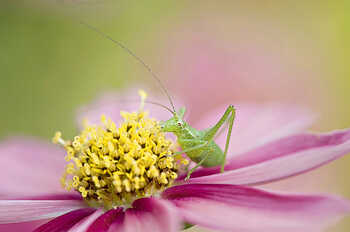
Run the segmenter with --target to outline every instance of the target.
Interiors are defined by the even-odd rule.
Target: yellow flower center
[[[153,195],[167,187],[169,187],[177,177],[177,172],[181,163],[187,163],[179,156],[173,157],[174,150],[172,141],[166,139],[164,133],[160,131],[159,123],[156,120],[149,118],[147,113],[142,110],[145,96],[141,95],[142,99],[141,109],[137,112],[130,113],[126,112],[120,112],[124,120],[118,128],[114,122],[104,116],[101,116],[102,126],[94,125],[85,125],[84,129],[79,136],[74,137],[73,141],[64,141],[61,137],[61,133],[58,131],[53,139],[53,142],[62,144],[67,152],[65,159],[68,163],[66,166],[65,171],[61,180],[62,185],[68,190],[73,189],[81,193],[82,197],[92,206],[102,206],[107,209],[123,205],[128,206],[133,201],[138,198]]]

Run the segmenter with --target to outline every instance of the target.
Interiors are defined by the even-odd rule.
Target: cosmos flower
[[[268,191],[255,186],[283,179],[309,171],[336,159],[350,152],[350,130],[342,130],[321,134],[314,134],[302,132],[309,126],[313,119],[308,111],[292,106],[274,104],[266,105],[236,105],[237,115],[233,132],[229,155],[224,174],[217,168],[201,168],[194,172],[188,181],[184,181],[187,160],[182,156],[172,156],[177,146],[160,129],[157,122],[171,117],[164,109],[151,105],[147,106],[150,116],[140,107],[132,103],[124,103],[110,95],[99,100],[81,112],[80,119],[87,118],[88,122],[81,125],[82,131],[70,141],[62,138],[60,133],[56,134],[54,141],[62,145],[64,149],[32,139],[16,138],[5,141],[0,145],[0,171],[3,177],[0,192],[0,224],[8,224],[7,229],[11,228],[11,223],[20,223],[41,220],[42,224],[34,232],[65,231],[73,232],[82,231],[92,232],[117,231],[179,231],[185,222],[220,231],[318,231],[349,213],[350,205],[348,201],[336,196],[292,194]],[[199,123],[207,127],[214,124],[224,109],[213,112]],[[216,138],[219,146],[223,147],[225,132]]]

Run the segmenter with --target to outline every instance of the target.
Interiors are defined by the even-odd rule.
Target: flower
[[[157,120],[150,118],[134,104],[121,105],[114,97],[108,96],[99,100],[90,107],[82,110],[80,118],[88,117],[90,124],[85,126],[80,135],[71,142],[62,139],[59,132],[53,139],[65,147],[66,152],[56,146],[32,139],[16,138],[5,141],[0,145],[0,172],[3,176],[0,197],[0,223],[5,224],[52,219],[37,228],[34,232],[59,231],[85,231],[89,232],[116,231],[180,231],[183,221],[220,231],[318,231],[350,212],[350,205],[348,201],[335,196],[291,194],[271,192],[254,186],[279,180],[309,171],[338,158],[350,152],[350,129],[335,131],[330,133],[314,134],[301,132],[313,121],[308,111],[291,106],[279,105],[236,105],[237,115],[231,141],[230,153],[224,173],[220,173],[220,168],[201,168],[194,172],[188,182],[183,180],[186,174],[181,174],[181,162],[186,163],[181,157],[171,160],[171,155],[174,151],[171,143],[157,128]],[[220,109],[201,123],[207,126],[214,124],[224,109]],[[61,182],[67,187],[78,190],[69,192],[60,187],[59,174],[65,173]],[[151,117],[159,116],[158,120],[167,115],[154,113],[161,108],[155,108],[150,113]],[[148,141],[142,134],[147,134],[151,129],[154,137]],[[103,111],[103,128],[97,125]],[[113,172],[117,169],[112,165],[119,165],[120,177]],[[218,139],[218,145],[223,146],[223,134]],[[135,149],[146,149],[144,153],[136,152]],[[120,151],[120,158],[115,149],[125,149]],[[122,122],[119,128],[113,122]],[[66,161],[73,161],[75,165],[69,165]],[[134,163],[142,159],[142,165]],[[151,150],[147,150],[147,146],[153,146]],[[100,157],[99,152],[105,155]],[[117,144],[122,143],[122,148]]]

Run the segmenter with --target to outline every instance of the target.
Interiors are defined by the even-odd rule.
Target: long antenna
[[[175,114],[175,112],[173,111],[168,107],[160,103],[152,101],[146,100],[145,99],[145,103],[156,105],[161,107],[167,110],[173,114]]]
[[[130,49],[120,42],[112,38],[112,37],[96,28],[84,22],[80,21],[81,24],[85,26],[99,34],[105,38],[111,41],[119,47],[126,51],[127,53],[133,57],[143,65],[148,71],[156,81],[157,81],[161,88],[168,98],[170,103],[173,110],[174,111],[169,111],[173,113],[176,112],[173,102],[168,92],[165,87],[157,76],[152,70],[150,66],[146,64],[143,60],[130,50]]]
[[[170,113],[175,114],[175,112],[173,111],[168,107],[160,103],[153,101],[147,100],[143,101],[148,104],[150,104],[162,107],[163,108],[170,112]],[[138,102],[140,101],[138,100],[132,100],[129,99],[125,100],[121,100],[117,102],[124,102],[122,103],[129,102],[133,102],[131,103]]]

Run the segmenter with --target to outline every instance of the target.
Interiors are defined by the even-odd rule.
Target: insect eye
[[[177,123],[179,127],[182,127],[182,124],[179,122]]]

